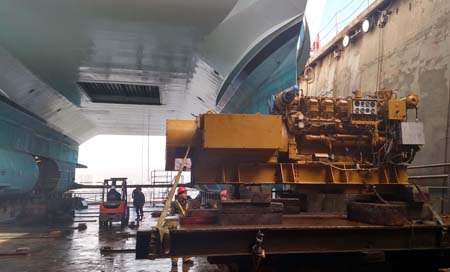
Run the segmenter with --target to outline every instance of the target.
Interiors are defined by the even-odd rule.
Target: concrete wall
[[[426,144],[416,157],[415,164],[439,163],[445,161],[449,158],[447,145],[448,125],[450,62],[450,0],[394,0],[386,7],[391,13],[383,29],[376,26],[367,33],[362,33],[345,48],[339,47],[340,57],[333,56],[333,46],[330,51],[325,48],[309,61],[314,71],[314,80],[308,84],[302,81],[301,88],[309,95],[328,94],[338,96],[350,96],[352,89],[360,89],[366,92],[372,92],[381,88],[389,88],[398,89],[399,95],[410,93],[417,93],[420,97],[419,119],[425,123]],[[375,8],[372,13],[378,20],[379,14]],[[386,4],[386,1],[376,1],[374,5]],[[342,44],[338,36],[335,44]],[[347,33],[344,29],[340,37]]]
[[[350,96],[353,89],[359,89],[367,93],[372,93],[378,89],[389,88],[398,90],[399,97],[413,92],[420,96],[419,111],[419,120],[424,122],[426,143],[416,157],[413,164],[417,165],[446,162],[450,162],[449,123],[450,89],[450,0],[395,0],[389,1],[377,0],[333,40],[310,59],[309,65],[314,73],[311,81],[301,80],[301,88],[309,95]],[[359,27],[362,20],[370,15],[376,23],[380,16],[380,11],[387,9],[390,13],[385,26],[381,28],[375,25],[368,33],[360,33],[345,49],[342,45],[342,38],[351,30]],[[447,205],[447,213],[450,212],[448,201],[442,199],[448,198],[447,192],[436,189],[430,189],[433,205],[439,211]],[[442,174],[448,173],[449,169],[440,168],[411,170],[410,175]],[[446,186],[446,179],[417,180],[412,182],[434,186]],[[338,58],[333,52],[338,52]]]

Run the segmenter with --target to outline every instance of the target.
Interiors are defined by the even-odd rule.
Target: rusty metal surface
[[[298,214],[300,213],[302,204],[301,203],[300,198],[276,198],[278,199],[274,199],[274,202],[283,204],[283,213],[286,214]]]
[[[406,204],[395,204],[373,203],[356,202],[352,202],[347,204],[347,215],[349,220],[359,221],[377,225],[400,226],[408,223],[407,214],[407,208]]]
[[[196,225],[184,226],[172,231],[177,233],[190,232],[206,232],[218,230],[223,231],[246,230],[268,229],[287,230],[300,230],[319,229],[317,230],[326,229],[359,229],[363,228],[372,229],[385,229],[388,227],[347,220],[345,214],[337,213],[310,213],[312,214],[290,215],[283,215],[282,220],[282,224],[278,225],[260,225],[232,226],[204,225]]]
[[[232,204],[224,201],[221,208],[220,213],[225,214],[248,214],[252,213],[257,214],[271,213],[282,212],[283,210],[283,203],[238,203]]]
[[[409,204],[405,202],[391,202],[387,203],[376,203],[354,202],[347,203],[347,215],[348,219],[356,221],[365,222],[371,224],[381,225],[398,226],[409,224],[409,222],[416,220],[427,221],[432,220],[433,216],[428,206],[422,205],[424,203],[419,203]]]
[[[218,210],[216,209],[191,209],[187,211],[187,216],[181,217],[180,220],[180,225],[190,225],[207,224],[209,225],[218,223],[217,222],[218,216]]]
[[[355,253],[324,254],[307,254],[301,255],[297,254],[291,255],[282,255],[267,256],[262,263],[265,267],[274,268],[271,272],[300,272],[320,272],[353,271],[375,272],[386,271],[415,271],[438,272],[442,268],[450,267],[450,255],[444,252],[436,251],[419,250],[411,252],[389,252],[371,251]],[[241,264],[243,268],[242,271],[251,271],[252,258],[245,256],[223,257],[209,257],[207,258],[210,263],[222,264],[237,263]]]
[[[270,213],[251,213],[229,214],[219,214],[219,224],[223,226],[235,226],[260,224],[264,225],[281,224],[282,220],[282,213],[280,212]]]
[[[223,200],[218,219],[219,225],[226,226],[244,225],[265,224],[282,224],[283,203],[266,203],[264,198],[264,202],[259,202],[262,200],[257,198],[257,202],[253,202],[253,198],[251,202],[239,200],[224,201]]]
[[[283,223],[278,225],[255,225],[233,226],[203,225],[195,225],[183,226],[170,232],[170,243],[164,246],[169,249],[169,253],[163,254],[161,248],[147,246],[141,249],[141,257],[150,254],[156,258],[172,256],[224,256],[251,255],[250,249],[255,240],[255,235],[261,230],[264,234],[264,248],[267,255],[282,254],[357,252],[364,252],[368,250],[393,251],[404,251],[445,249],[450,250],[448,236],[444,236],[441,227],[436,224],[412,224],[401,226],[381,226],[347,220],[343,214],[308,214],[283,216]],[[143,237],[149,237],[153,230],[142,230],[137,234]],[[450,227],[450,218],[444,218],[445,226]]]

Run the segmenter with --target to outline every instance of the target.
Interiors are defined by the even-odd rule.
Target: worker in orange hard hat
[[[187,193],[187,189],[184,187],[179,187],[177,191],[177,195],[175,196],[175,200],[172,202],[171,207],[171,214],[173,215],[177,214],[180,216],[184,216],[186,215],[189,208],[189,198]],[[191,265],[194,263],[193,262],[190,257],[183,257],[183,265]],[[178,264],[178,258],[171,258],[172,263],[172,267],[176,267]]]

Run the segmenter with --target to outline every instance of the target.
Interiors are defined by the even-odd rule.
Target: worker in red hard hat
[[[171,215],[175,215],[177,214],[180,216],[184,216],[186,215],[189,208],[189,198],[187,193],[187,189],[184,187],[179,187],[177,191],[177,196],[176,194],[175,199],[172,203],[171,206]],[[194,263],[193,262],[190,257],[183,257],[183,265],[191,265]],[[178,258],[171,258],[172,263],[172,267],[176,267],[178,264]]]
[[[227,200],[228,191],[227,189],[223,189],[222,191],[221,189],[220,195],[221,201]]]
[[[228,190],[226,189],[222,189],[220,192],[220,201],[216,200],[212,200],[210,204],[211,208],[216,209],[217,209],[222,201],[226,201],[228,198]]]

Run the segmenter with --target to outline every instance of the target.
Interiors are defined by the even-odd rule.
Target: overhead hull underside
[[[259,51],[284,30],[295,21],[301,24],[306,1],[233,0],[219,1],[198,0],[186,2],[177,0],[155,1],[134,0],[130,1],[105,1],[7,0],[1,3],[0,30],[0,88],[6,97],[47,121],[49,125],[80,143],[98,134],[140,134],[163,135],[166,119],[192,118],[199,113],[211,110],[220,111],[225,107],[224,102],[217,103],[217,98],[225,80],[237,69],[257,55]],[[106,82],[149,85],[159,87],[160,105],[147,105],[94,103],[77,82]],[[272,59],[284,64],[287,55],[297,54],[294,49],[283,53],[273,51]],[[296,68],[290,67],[291,78],[295,78]]]
[[[149,135],[164,135],[166,119],[188,119],[210,110],[232,112],[264,112],[265,101],[269,95],[296,83],[298,56],[309,52],[309,39],[303,15],[307,1],[237,0],[216,1],[204,0],[183,1],[179,0],[150,1],[90,0],[69,1],[51,0],[4,0],[0,5],[0,112],[0,161],[6,174],[0,177],[0,195],[20,194],[38,190],[65,191],[73,184],[79,144],[98,134]],[[25,168],[29,170],[23,176],[20,171]],[[299,38],[301,47],[297,49]]]

